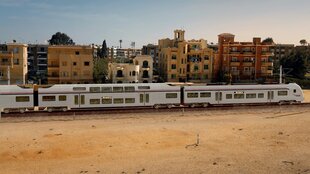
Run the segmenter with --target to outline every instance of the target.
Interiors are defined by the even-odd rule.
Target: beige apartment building
[[[170,39],[168,38],[159,40],[158,44],[159,50],[159,75],[164,81],[171,82],[190,82],[203,83],[210,82],[212,78],[212,68],[214,56],[214,51],[207,47],[207,41],[203,39],[197,40],[185,40],[185,30],[174,30],[174,39]]]
[[[27,44],[11,43],[7,44],[1,45],[0,54],[0,84],[12,84],[10,85],[17,84],[23,84],[27,83],[27,70],[28,72],[27,65]]]
[[[134,58],[131,63],[109,63],[109,77],[112,83],[152,83],[153,81],[153,60],[151,56],[145,55],[139,55]]]
[[[93,52],[94,50],[92,46],[68,46],[48,46],[48,84],[84,84],[93,82]]]

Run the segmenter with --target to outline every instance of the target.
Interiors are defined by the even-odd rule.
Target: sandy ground
[[[66,121],[55,121],[8,123],[0,123],[0,173],[8,174],[13,173],[125,173],[282,173],[310,173],[310,108],[306,107],[286,106],[280,106],[275,109],[249,109],[231,110],[163,113],[129,114],[125,116],[111,115],[97,119]],[[306,99],[310,101],[310,91],[305,91]]]

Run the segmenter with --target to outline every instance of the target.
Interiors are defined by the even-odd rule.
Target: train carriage
[[[75,85],[53,85],[49,87],[43,88],[39,88],[38,92],[39,100],[39,104],[40,108],[44,108],[49,111],[58,110],[62,110],[88,108],[104,108],[108,107],[112,108],[117,107],[138,107],[151,106],[158,107],[163,106],[172,107],[173,105],[180,104],[180,87],[176,86],[172,86],[165,84],[77,84]]]
[[[23,113],[28,110],[33,108],[33,89],[27,87],[15,85],[1,85],[0,88],[0,112],[8,113],[11,112],[19,112]]]
[[[199,106],[204,106],[220,104],[235,104],[258,103],[280,103],[289,102],[287,103],[301,102],[303,99],[303,94],[301,88],[296,84],[291,84],[269,85],[241,85],[219,86],[184,86],[184,104],[192,107]]]

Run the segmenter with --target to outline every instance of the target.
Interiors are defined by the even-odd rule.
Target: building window
[[[19,59],[18,58],[14,58],[14,65],[19,65]]]
[[[132,76],[136,76],[136,71],[132,71]]]
[[[77,66],[77,62],[73,62],[73,66]]]
[[[194,67],[194,71],[198,71],[199,69],[198,65],[195,65]]]
[[[4,74],[1,70],[0,72],[0,77],[3,77],[4,75]]]
[[[141,67],[146,68],[150,67],[148,65],[148,61],[143,61],[143,66]]]
[[[84,66],[89,66],[90,64],[90,62],[84,62]]]
[[[171,69],[176,69],[176,64],[172,64],[171,67]]]
[[[77,72],[73,72],[73,76],[78,76],[78,73]]]
[[[146,70],[144,70],[142,76],[142,78],[149,78],[148,71]]]
[[[208,70],[208,65],[204,65],[204,69],[207,70]]]
[[[176,74],[171,74],[171,79],[176,79]]]
[[[123,77],[123,71],[121,70],[117,70],[116,78],[117,77]]]
[[[81,52],[77,51],[76,50],[75,55],[80,55],[80,53]]]
[[[63,63],[62,61],[62,66],[67,66],[67,62],[65,60]]]
[[[234,62],[238,62],[238,58],[236,57],[232,57],[231,61]]]
[[[176,59],[177,59],[176,55],[172,55],[172,57],[171,58],[175,60]]]

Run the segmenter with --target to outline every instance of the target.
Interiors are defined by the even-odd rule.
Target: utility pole
[[[280,65],[280,69],[279,80],[279,84],[282,84],[282,65]]]
[[[10,66],[7,66],[7,73],[8,85],[10,85]]]

